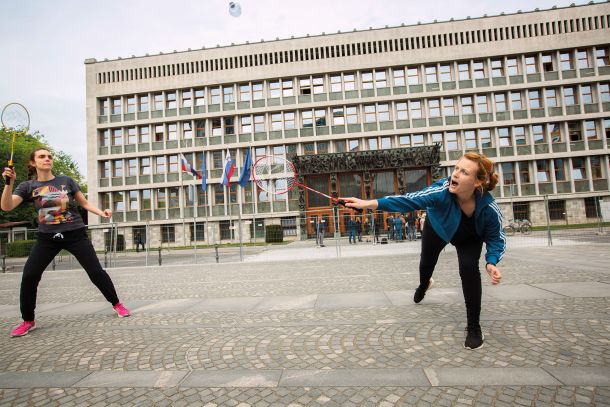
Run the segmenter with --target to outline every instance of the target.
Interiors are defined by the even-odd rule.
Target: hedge
[[[5,255],[8,257],[27,257],[30,253],[32,248],[36,242],[36,240],[23,240],[5,244],[6,248]]]

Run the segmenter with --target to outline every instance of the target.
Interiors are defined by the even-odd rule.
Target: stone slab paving
[[[254,256],[243,263],[174,267],[109,269],[120,296],[133,311],[131,318],[118,319],[82,271],[46,271],[40,286],[37,313],[39,329],[22,338],[8,338],[7,332],[18,322],[19,273],[0,275],[0,333],[0,379],[0,406],[42,405],[215,406],[328,406],[595,405],[610,405],[610,270],[608,245],[584,245],[543,248],[513,247],[501,264],[504,278],[501,286],[491,286],[484,275],[482,325],[486,338],[485,347],[474,352],[463,349],[465,314],[454,249],[449,248],[442,254],[434,277],[437,282],[421,304],[412,304],[413,291],[418,283],[416,243],[355,248],[342,248],[340,259],[315,255],[323,251],[301,242],[286,248],[265,250],[264,258]]]

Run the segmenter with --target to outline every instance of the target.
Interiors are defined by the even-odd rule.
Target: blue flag
[[[245,187],[248,183],[250,179],[251,173],[252,161],[251,159],[250,148],[248,148],[241,173],[239,178],[238,183],[241,187]]]
[[[201,188],[203,192],[205,192],[207,188],[206,166],[206,157],[205,152],[203,153],[202,162],[201,175],[202,181]]]

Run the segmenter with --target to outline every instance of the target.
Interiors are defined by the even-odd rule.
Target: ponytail
[[[481,184],[480,189],[481,194],[485,191],[492,191],[498,183],[499,179],[498,174],[495,172],[493,162],[484,155],[474,152],[467,152],[463,157],[467,159],[476,163],[478,168],[476,176]]]

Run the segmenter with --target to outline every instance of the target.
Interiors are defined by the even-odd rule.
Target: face
[[[45,150],[39,150],[35,152],[34,161],[30,162],[36,169],[45,170],[51,170],[53,165],[53,156],[49,151]]]
[[[475,162],[462,157],[456,165],[451,177],[449,188],[449,192],[456,194],[466,195],[473,194],[476,188],[478,188],[481,184],[479,180],[476,177],[478,166]]]

